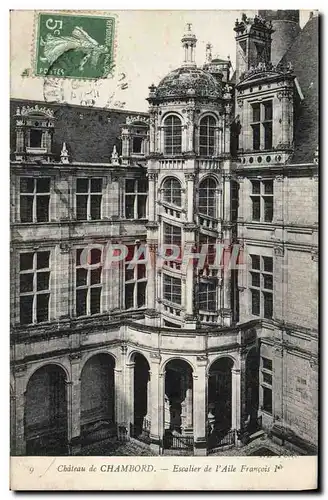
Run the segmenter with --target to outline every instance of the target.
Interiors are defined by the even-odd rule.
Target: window
[[[200,233],[199,236],[199,252],[201,252],[202,248],[203,245],[207,245],[207,253],[206,255],[204,267],[207,267],[208,265],[212,265],[215,263],[216,255],[216,245],[217,241],[215,237],[209,236],[202,233]]]
[[[102,178],[77,178],[76,191],[76,210],[77,220],[97,220],[101,219],[102,186]]]
[[[166,245],[176,245],[180,247],[181,247],[181,229],[180,227],[165,223],[163,223],[163,243]]]
[[[273,180],[268,180],[262,181],[254,180],[251,181],[252,185],[252,192],[251,196],[252,204],[252,221],[268,222],[272,222],[273,218]]]
[[[163,201],[167,203],[175,205],[181,207],[181,186],[180,182],[176,179],[172,177],[168,177],[170,178],[165,179],[162,189],[163,195]]]
[[[31,129],[30,132],[29,146],[32,148],[41,148],[42,146],[42,130],[38,129]]]
[[[76,315],[77,317],[96,314],[101,312],[102,271],[101,262],[102,254],[101,249],[90,249],[88,256],[88,262],[86,263],[81,262],[81,256],[83,249],[76,249]]]
[[[20,221],[24,223],[27,222],[48,222],[49,220],[50,183],[50,178],[42,178],[20,177]]]
[[[171,115],[164,120],[164,154],[169,155],[181,154],[182,150],[182,131],[181,120],[177,116]]]
[[[125,184],[125,219],[142,219],[146,218],[146,209],[147,199],[148,185],[146,179],[126,179]]]
[[[272,376],[273,378],[272,370],[272,360],[264,357],[262,357],[261,378],[262,400],[262,409],[268,413],[272,414]]]
[[[147,285],[146,264],[142,261],[146,258],[143,254],[139,256],[140,264],[138,261],[131,264],[138,247],[133,245],[128,246],[129,251],[125,261],[124,274],[125,272],[125,309],[134,309],[144,307],[146,303],[146,289]]]
[[[216,121],[214,117],[210,116],[205,116],[207,117],[202,118],[200,122],[199,133],[199,154],[202,156],[213,156],[215,152],[215,135]]]
[[[261,103],[255,103],[251,104],[252,108],[252,123],[251,123],[253,142],[253,150],[263,150],[272,149],[272,123],[273,113],[272,100]]]
[[[180,227],[165,223],[163,223],[163,244],[168,246],[165,249],[165,257],[168,257],[174,254],[175,249],[171,246],[178,246],[180,250],[179,249],[179,254],[175,260],[165,261],[165,265],[172,267],[177,267],[175,268],[180,269],[181,253],[182,238],[181,231]]]
[[[250,289],[251,293],[251,306],[253,315],[271,319],[273,315],[273,261],[272,257],[268,257],[255,255],[251,255],[251,264],[250,279],[251,285]]]
[[[212,178],[207,178],[199,184],[199,213],[205,215],[213,217],[217,216],[216,215],[216,183]]]
[[[50,251],[37,251],[39,252],[20,253],[20,323],[24,325],[44,322],[49,320],[50,277],[50,262],[49,264],[50,255]]]
[[[132,152],[136,154],[140,154],[142,153],[142,149],[143,139],[142,137],[134,137],[133,139],[132,148]]]
[[[163,274],[163,281],[164,291],[163,295],[165,300],[167,300],[176,304],[181,304],[181,280],[180,278],[176,278]]]
[[[208,282],[200,282],[199,287],[199,309],[202,311],[217,311],[216,290],[216,281],[212,280]]]

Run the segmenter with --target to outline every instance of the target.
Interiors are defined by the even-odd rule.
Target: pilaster
[[[197,357],[197,372],[193,376],[194,397],[193,400],[193,413],[194,445],[194,455],[205,456],[207,453],[206,424],[207,393],[206,382],[206,372],[207,358],[203,356]]]
[[[20,367],[15,369],[15,426],[13,439],[14,443],[13,444],[14,454],[19,456],[26,455],[26,447],[25,424],[26,388],[27,384],[27,375],[25,367]]]
[[[232,418],[231,427],[237,431],[236,433],[237,437],[241,429],[241,373],[240,369],[232,368],[231,372],[232,380]],[[236,442],[237,446],[240,443]],[[238,436],[236,440],[238,441]]]
[[[156,353],[151,353],[151,377],[150,381],[151,403],[152,403],[151,410],[151,426],[150,439],[151,443],[150,446],[152,450],[159,454],[161,450],[162,440],[164,431],[163,426],[164,398],[164,387],[162,387],[164,383],[164,378],[163,374],[160,374],[160,356]]]
[[[66,383],[67,403],[68,433],[68,441],[71,455],[79,454],[81,447],[81,380],[80,376],[81,370],[80,364],[81,358],[79,354],[70,354],[71,370],[71,381]]]

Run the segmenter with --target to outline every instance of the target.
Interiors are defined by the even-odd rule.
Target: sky
[[[201,66],[205,60],[205,45],[209,42],[213,45],[212,54],[224,58],[230,56],[233,67],[235,66],[235,42],[233,29],[236,18],[240,19],[242,11],[252,17],[257,12],[253,10],[241,10],[173,11],[132,10],[109,12],[116,16],[116,33],[115,72],[112,79],[95,82],[79,82],[77,91],[72,92],[72,81],[59,82],[63,89],[65,103],[80,104],[86,94],[92,89],[96,89],[95,105],[100,107],[119,108],[136,111],[147,111],[148,103],[145,99],[148,94],[148,88],[153,82],[156,86],[166,74],[182,64],[184,55],[181,42],[186,23],[192,23],[194,32],[197,36],[196,63]],[[33,52],[33,42],[35,35],[35,13],[31,11],[11,11],[11,39],[10,43],[11,53],[11,97],[39,100],[47,100],[43,78],[24,77],[20,76],[25,69],[32,68]],[[301,11],[301,28],[309,18],[309,11]]]

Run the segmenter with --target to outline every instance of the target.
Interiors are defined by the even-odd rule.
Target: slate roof
[[[296,104],[294,112],[294,136],[295,152],[291,162],[294,163],[312,163],[314,158],[314,154],[319,142],[319,21],[320,17],[312,17],[307,23],[297,37],[293,44],[288,50],[280,62],[284,63],[291,62],[303,95],[304,100]]]
[[[52,150],[55,160],[59,161],[62,145],[65,141],[72,161],[99,163],[104,162],[109,162],[114,144],[121,155],[120,127],[126,122],[127,116],[148,116],[147,113],[124,110],[83,106],[63,103],[54,103],[23,99],[11,99],[10,104],[10,114],[11,118],[10,135],[10,149],[13,154],[16,142],[14,117],[17,107],[28,106],[41,105],[54,111],[55,121],[55,126]]]

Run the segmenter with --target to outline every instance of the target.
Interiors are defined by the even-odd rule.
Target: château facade
[[[87,445],[98,440],[141,440],[157,454],[178,450],[201,456],[231,446],[243,447],[257,433],[265,433],[275,441],[302,454],[316,452],[318,409],[318,119],[318,17],[313,14],[301,31],[298,11],[261,11],[252,20],[244,15],[234,26],[236,45],[236,68],[233,73],[230,60],[212,56],[212,45],[207,45],[204,65],[195,65],[196,36],[189,24],[182,38],[184,63],[148,89],[149,114],[18,100],[11,100],[11,442],[13,455],[58,454],[81,454]]]

